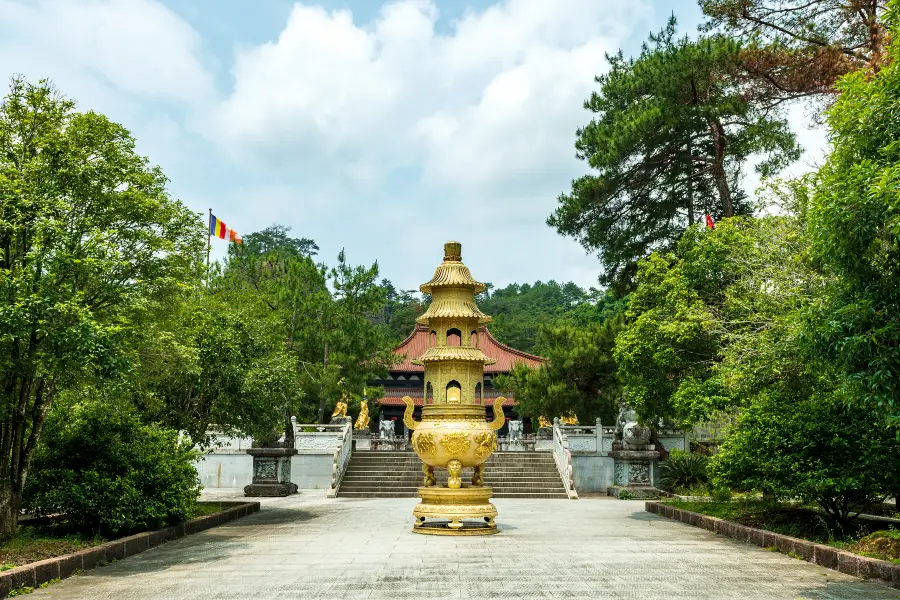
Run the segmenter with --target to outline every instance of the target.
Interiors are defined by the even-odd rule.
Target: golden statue
[[[370,423],[368,407],[367,401],[363,400],[361,404],[360,412],[354,426],[355,430],[364,430],[369,428],[369,421]]]
[[[570,411],[568,414],[568,416],[560,417],[560,423],[567,425],[578,425],[578,417],[574,412]]]
[[[337,402],[335,409],[331,416],[332,418],[339,417],[347,417],[347,410],[348,406],[345,401],[344,403],[343,398]]]
[[[341,395],[341,399],[337,402],[334,411],[331,416],[333,419],[337,417],[347,417],[347,407],[348,409],[347,396],[348,396],[346,391],[342,389]],[[343,388],[344,379],[342,378],[338,383],[339,387]]]
[[[402,398],[406,405],[404,423],[412,432],[412,447],[423,462],[424,485],[418,489],[421,501],[414,510],[414,532],[449,535],[472,535],[497,533],[494,520],[498,512],[490,500],[492,489],[484,486],[484,463],[496,448],[498,431],[505,423],[502,396],[494,401],[492,422],[486,422],[484,408],[475,392],[477,386],[483,385],[484,366],[496,362],[469,342],[479,327],[492,320],[475,305],[474,296],[485,289],[484,284],[475,281],[461,259],[461,244],[449,241],[444,247],[445,254],[432,279],[418,288],[424,293],[432,295],[432,301],[426,313],[417,319],[417,323],[428,326],[435,341],[413,364],[424,365],[425,404],[422,408],[420,421],[413,420],[414,404],[409,396]],[[435,468],[448,470],[448,487],[437,486]],[[473,468],[471,485],[464,485],[462,476],[464,468]],[[447,343],[450,336],[460,340],[458,345]],[[441,519],[440,523],[426,522],[428,518]]]
[[[552,423],[544,416],[539,416],[538,419],[539,425],[539,429],[546,428],[552,428]]]

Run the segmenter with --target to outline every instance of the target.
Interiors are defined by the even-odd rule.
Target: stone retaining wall
[[[900,590],[900,565],[881,560],[861,556],[825,545],[742,525],[732,522],[656,502],[645,502],[646,511],[670,518],[739,540],[749,542],[762,547],[773,547],[784,553],[792,553],[801,557],[805,560],[846,574],[865,579],[880,579]]]
[[[155,531],[141,533],[109,542],[70,554],[31,563],[5,571],[0,573],[0,598],[4,598],[12,590],[24,586],[35,588],[45,582],[57,579],[65,579],[81,571],[91,569],[99,565],[137,554],[168,541],[205,530],[245,516],[258,511],[261,507],[259,502],[237,502],[231,503],[221,502],[222,505],[233,505],[232,507],[220,512],[196,518],[178,525]]]

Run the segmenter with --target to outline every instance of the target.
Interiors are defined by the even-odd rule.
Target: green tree
[[[211,427],[226,434],[251,436],[260,440],[268,439],[283,422],[284,414],[298,411],[303,398],[295,377],[283,364],[289,359],[284,349],[281,327],[269,308],[248,292],[240,290],[218,290],[213,293],[199,286],[163,303],[159,303],[138,322],[130,341],[129,361],[132,366],[123,382],[104,381],[97,384],[107,388],[118,387],[117,396],[130,398],[140,409],[145,420],[187,432],[195,442],[203,444]]]
[[[893,419],[900,425],[900,255],[900,121],[896,118],[900,105],[900,44],[896,41],[900,26],[900,3],[893,1],[886,19],[894,40],[887,50],[889,61],[885,68],[877,72],[856,72],[843,78],[837,87],[842,93],[826,117],[834,149],[815,177],[810,202],[810,227],[815,257],[832,277],[831,284],[814,311],[811,329],[822,357],[843,367],[853,389],[852,397],[890,408]]]
[[[585,327],[568,324],[542,327],[539,334],[540,344],[549,362],[534,369],[518,363],[507,376],[498,376],[494,383],[505,392],[514,392],[517,403],[517,411],[534,419],[543,415],[566,415],[572,410],[584,424],[599,418],[606,423],[613,423],[618,410],[617,401],[621,393],[613,351],[616,336],[622,325],[621,316],[609,318],[604,323],[593,323]]]
[[[562,283],[551,280],[547,282],[538,281],[533,284],[511,284],[503,288],[493,290],[491,294],[483,293],[476,300],[481,310],[492,317],[491,332],[498,340],[512,347],[527,352],[541,352],[541,328],[563,322],[582,325],[602,322],[616,301],[612,296],[592,288],[586,291],[572,282]]]
[[[93,112],[79,113],[45,81],[33,85],[16,76],[0,106],[0,536],[10,537],[15,531],[25,483],[49,408],[57,394],[100,372],[110,373],[124,366],[117,350],[130,328],[130,316],[149,298],[162,297],[182,282],[196,276],[205,239],[201,219],[167,194],[164,174],[134,151],[134,140],[126,129]]]
[[[416,327],[415,319],[426,311],[430,299],[414,290],[397,290],[388,279],[382,279],[380,285],[385,290],[386,302],[382,313],[377,322],[385,328],[386,334],[392,345],[396,345],[403,341]]]
[[[267,307],[277,321],[284,349],[289,355],[296,376],[289,379],[305,401],[293,404],[284,414],[286,423],[291,411],[301,420],[326,421],[326,408],[337,401],[344,392],[360,395],[368,380],[386,375],[388,365],[395,361],[383,327],[377,323],[386,302],[385,289],[378,285],[378,266],[350,266],[342,250],[334,267],[314,263],[310,256],[284,251],[277,246],[262,254],[234,248],[219,279],[213,283],[219,290],[247,290],[263,305]],[[369,398],[377,398],[380,390],[371,390]]]
[[[700,7],[711,20],[706,25],[706,30],[719,29],[745,43],[740,58],[742,67],[754,83],[756,88],[776,101],[811,95],[833,94],[835,84],[840,77],[854,71],[880,67],[885,61],[884,49],[887,31],[881,18],[889,2],[882,0],[700,0]]]
[[[842,532],[848,532],[847,525],[863,509],[885,498],[900,479],[900,443],[881,412],[869,410],[847,409],[845,400],[833,393],[805,392],[798,397],[781,388],[773,388],[756,396],[740,416],[736,425],[713,459],[710,468],[716,486],[734,489],[762,491],[774,499],[787,500],[799,499],[820,506]]]
[[[758,154],[764,157],[755,168],[764,176],[772,175],[800,155],[794,135],[775,109],[764,109],[760,103],[747,100],[739,68],[740,44],[721,36],[677,39],[674,16],[663,31],[652,36],[637,59],[625,59],[622,53],[607,57],[609,72],[596,78],[601,87],[584,105],[597,116],[578,132],[577,156],[598,172],[575,180],[570,193],[559,196],[559,205],[547,222],[562,234],[575,237],[588,251],[597,251],[605,268],[600,282],[628,290],[638,260],[657,250],[670,250],[686,228],[710,214],[717,218],[750,213],[752,206],[740,185],[741,171],[749,156]]]
[[[54,408],[48,421],[45,435],[34,458],[34,471],[26,484],[25,508],[39,515],[65,515],[69,523],[79,531],[106,536],[121,535],[177,523],[190,518],[200,495],[201,486],[193,463],[200,457],[189,441],[180,439],[176,430],[142,422],[134,408],[128,401],[97,401],[94,389],[84,389],[87,398],[75,395],[72,402]]]
[[[671,420],[687,426],[715,416],[718,412],[743,406],[756,394],[774,385],[801,388],[808,384],[804,374],[816,372],[800,341],[803,331],[799,317],[822,290],[823,282],[805,259],[809,240],[803,235],[802,218],[795,216],[761,218],[738,218],[722,221],[715,230],[689,229],[673,254],[654,254],[640,263],[636,289],[631,297],[626,317],[629,323],[617,339],[615,354],[627,398],[645,421]]]
[[[315,256],[320,248],[311,238],[292,238],[288,236],[291,227],[279,224],[274,224],[262,230],[249,234],[244,239],[242,244],[231,246],[228,252],[247,252],[259,255],[268,254],[272,252],[284,253],[290,256]]]

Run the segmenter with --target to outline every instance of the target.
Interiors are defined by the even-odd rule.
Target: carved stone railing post
[[[353,430],[351,421],[344,424],[343,435],[339,447],[335,449],[332,470],[331,485],[326,497],[332,498],[337,496],[343,477],[352,454],[352,449],[353,441],[352,434]]]
[[[574,484],[571,453],[569,449],[568,441],[560,426],[559,417],[554,418],[553,430],[554,448],[554,458],[567,494],[570,499],[577,499],[578,497]]]

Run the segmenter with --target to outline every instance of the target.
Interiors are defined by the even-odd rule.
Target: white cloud
[[[404,0],[382,6],[379,18],[368,28],[353,23],[351,13],[295,4],[286,25],[276,41],[238,52],[233,71],[235,88],[210,119],[209,135],[234,157],[252,164],[319,170],[325,165],[342,172],[384,173],[401,166],[424,163],[426,176],[438,184],[464,179],[479,186],[489,180],[508,181],[524,170],[544,169],[548,155],[558,149],[546,136],[567,140],[564,155],[570,162],[574,129],[583,117],[578,109],[603,62],[603,52],[617,49],[620,39],[645,12],[645,4],[639,2],[626,8],[613,0],[561,0],[554,3],[508,0],[480,12],[466,12],[450,36],[437,35],[434,29],[439,9],[430,1]]]
[[[574,159],[575,130],[590,117],[581,107],[594,85],[593,77],[605,67],[604,52],[614,52],[637,25],[649,29],[650,4],[641,0],[625,5],[615,0],[503,0],[482,11],[466,11],[448,34],[437,34],[438,7],[428,0],[402,0],[383,5],[372,24],[356,24],[348,11],[327,12],[320,7],[295,3],[283,30],[273,42],[236,51],[231,90],[204,125],[210,139],[240,168],[279,180],[292,179],[302,192],[266,219],[317,225],[313,231],[300,225],[296,231],[320,240],[323,258],[346,246],[351,257],[378,256],[386,275],[409,287],[430,272],[444,239],[461,239],[474,261],[492,265],[481,277],[497,280],[571,277],[583,285],[595,284],[598,263],[571,240],[561,238],[544,224],[556,197],[585,166]],[[387,180],[395,170],[409,168],[419,180],[413,188],[395,192]],[[527,271],[521,253],[538,250]],[[410,251],[412,242],[423,251]]]
[[[344,246],[353,262],[379,260],[384,275],[409,288],[428,277],[446,239],[459,239],[476,276],[499,284],[555,278],[592,286],[600,267],[596,259],[543,224],[557,198],[587,166],[574,158],[575,130],[591,118],[581,105],[595,87],[593,77],[605,68],[604,52],[615,52],[627,39],[659,29],[669,8],[654,14],[650,0],[499,0],[484,10],[464,12],[447,33],[438,33],[440,0],[402,0],[383,4],[374,21],[355,23],[353,13],[294,3],[281,30],[268,33],[269,42],[249,46],[232,41],[233,55],[212,55],[211,41],[155,0],[0,0],[0,73],[24,72],[31,80],[47,75],[84,108],[99,110],[133,130],[140,147],[172,177],[172,191],[199,212],[209,207],[243,234],[276,222],[293,225],[295,235],[315,238],[328,261]],[[253,20],[255,6],[239,4],[217,18]],[[217,90],[211,66],[230,63],[231,84]],[[198,20],[211,31],[223,31],[221,22]]]
[[[38,2],[24,2],[20,0],[0,0],[0,28],[5,32],[0,44],[0,69],[7,72],[25,72],[48,75],[62,87],[90,94],[88,101],[112,90],[126,96],[139,96],[142,100],[155,99],[191,104],[208,101],[212,89],[211,78],[199,61],[201,41],[195,31],[165,7],[151,0],[42,0]]]

